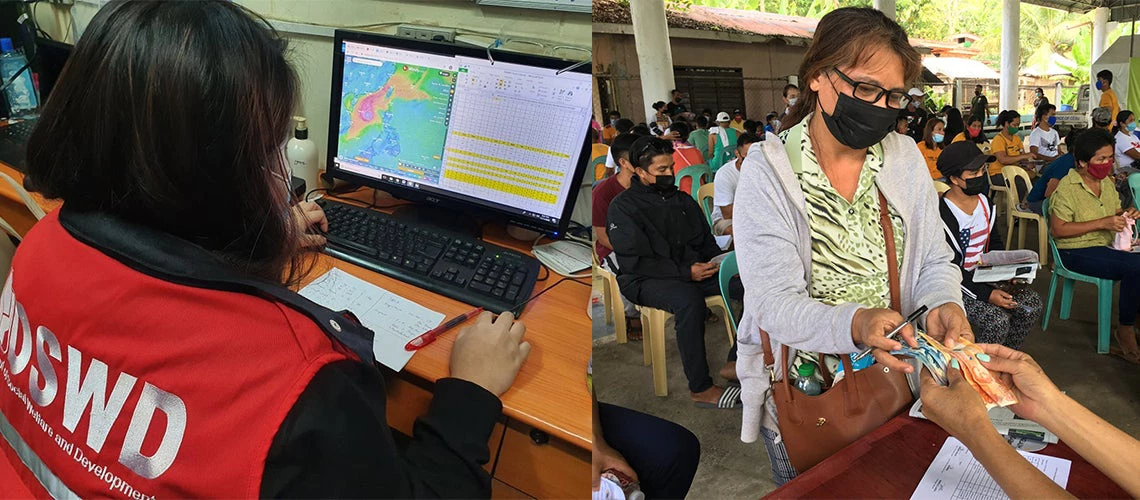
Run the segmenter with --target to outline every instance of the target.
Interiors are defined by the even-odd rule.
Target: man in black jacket
[[[618,280],[622,293],[639,304],[664,310],[674,314],[678,346],[692,398],[701,407],[734,407],[738,405],[739,387],[731,387],[727,390],[714,385],[709,371],[704,340],[704,321],[708,314],[704,297],[720,294],[718,278],[719,264],[709,260],[721,253],[701,208],[692,198],[676,189],[673,168],[673,148],[669,141],[650,137],[637,139],[630,149],[630,158],[636,177],[628,189],[613,200],[608,211],[607,232],[621,270]],[[730,350],[727,364],[721,375],[735,375],[736,346]],[[743,295],[743,288],[738,278],[733,278],[729,296],[740,299]]]

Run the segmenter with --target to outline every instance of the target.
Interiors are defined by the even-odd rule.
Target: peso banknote
[[[953,349],[948,348],[937,340],[916,329],[916,339],[918,347],[912,348],[904,343],[902,349],[894,351],[891,354],[913,357],[929,370],[935,380],[942,385],[948,385],[946,370],[950,360],[957,360],[963,376],[982,398],[988,409],[997,406],[1006,406],[1017,403],[1016,397],[1010,389],[983,366],[976,355],[984,353],[978,346],[967,340],[961,338]]]

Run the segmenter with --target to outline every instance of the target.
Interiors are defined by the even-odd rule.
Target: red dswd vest
[[[257,497],[267,453],[281,423],[315,373],[327,363],[356,358],[353,352],[324,332],[312,315],[256,294],[186,284],[139,266],[83,241],[57,210],[38,222],[18,248],[0,302],[0,497],[36,495],[133,498],[158,497]],[[167,254],[154,260],[169,263],[176,275],[183,263]]]

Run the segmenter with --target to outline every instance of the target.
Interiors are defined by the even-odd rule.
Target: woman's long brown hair
[[[818,98],[816,93],[809,84],[823,72],[838,67],[858,66],[872,56],[876,49],[886,48],[900,57],[903,65],[905,82],[914,82],[921,73],[921,57],[910,44],[906,33],[898,24],[877,10],[869,8],[844,7],[830,12],[819,21],[811,44],[806,52],[799,71],[800,97],[790,111],[788,117],[781,122],[781,129],[786,130],[797,124],[815,111]]]
[[[286,284],[296,284],[311,265],[299,246],[299,236],[290,211],[287,165],[281,147],[287,137],[300,84],[287,59],[285,43],[262,18],[231,2],[214,0],[180,2],[117,0],[101,8],[81,37],[46,105],[28,144],[28,185],[51,198],[61,198],[68,210],[105,212],[127,221],[171,234],[211,251],[243,273]]]

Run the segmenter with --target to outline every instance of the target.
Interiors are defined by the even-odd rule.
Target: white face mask
[[[788,99],[788,104],[789,106],[793,106],[796,104],[797,98],[793,97]]]

